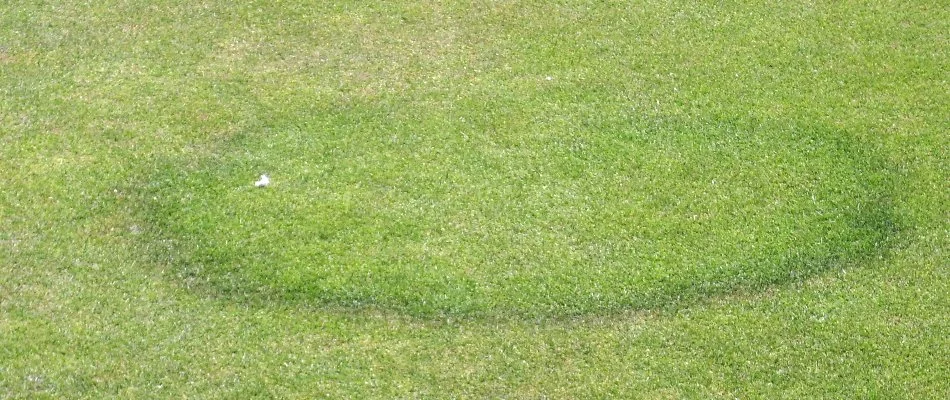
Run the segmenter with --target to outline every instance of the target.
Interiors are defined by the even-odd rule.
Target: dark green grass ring
[[[894,228],[885,166],[842,133],[818,127],[759,123],[687,122],[674,120],[612,121],[555,129],[541,124],[513,127],[487,121],[459,125],[448,119],[414,122],[408,117],[364,116],[375,123],[368,127],[351,109],[295,125],[274,127],[218,142],[205,156],[167,160],[158,169],[150,216],[174,250],[173,264],[182,276],[219,295],[317,303],[329,306],[380,307],[419,316],[446,314],[469,316],[566,316],[669,306],[715,294],[799,280],[831,267],[857,262],[879,252]],[[275,182],[269,188],[255,189],[251,183],[263,171]]]

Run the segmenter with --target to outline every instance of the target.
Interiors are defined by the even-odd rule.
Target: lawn
[[[53,2],[12,1],[0,6],[0,398],[803,398],[950,398],[950,111],[950,8],[940,2],[732,3],[646,2],[418,1],[371,2],[66,0]],[[254,187],[261,173],[270,176],[270,186]]]

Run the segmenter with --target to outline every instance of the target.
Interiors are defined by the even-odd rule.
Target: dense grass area
[[[670,2],[389,2],[382,4],[303,2],[67,2],[13,2],[0,6],[0,389],[0,397],[689,397],[947,397],[950,362],[948,272],[948,56],[949,10],[939,3],[705,4]],[[263,172],[274,182],[261,190],[251,184]]]
[[[881,163],[831,134],[811,127],[753,126],[743,129],[724,122],[683,123],[662,121],[600,123],[585,131],[581,122],[539,127],[523,121],[540,112],[531,108],[491,121],[506,132],[468,122],[448,122],[443,114],[424,109],[408,112],[419,106],[410,97],[382,111],[364,111],[356,107],[298,115],[261,131],[226,138],[204,157],[172,158],[148,179],[160,185],[151,195],[157,205],[151,219],[172,241],[173,263],[191,278],[207,278],[215,290],[243,294],[251,292],[344,305],[382,305],[415,313],[546,315],[656,307],[677,299],[796,279],[838,263],[878,253],[892,227],[886,183],[873,175]],[[562,114],[567,119],[595,118],[603,121],[620,112],[610,102],[601,102],[596,114]],[[275,184],[263,191],[249,185],[258,171],[270,172]],[[496,110],[487,102],[464,112],[484,116]],[[526,126],[510,132],[508,126]]]

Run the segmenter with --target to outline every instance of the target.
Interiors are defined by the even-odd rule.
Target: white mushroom
[[[255,182],[255,186],[258,187],[264,187],[269,185],[270,181],[267,175],[265,174],[266,175],[261,175],[259,180]]]

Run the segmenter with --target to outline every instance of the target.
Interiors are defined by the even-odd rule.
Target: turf
[[[77,2],[14,2],[0,7],[0,166],[0,397],[856,397],[947,397],[947,330],[948,164],[947,7],[934,3],[734,4],[583,2],[543,3],[359,2]],[[262,172],[273,180],[266,189],[252,186]]]
[[[385,306],[416,314],[517,314],[540,315],[600,312],[661,306],[675,299],[800,278],[842,260],[878,252],[891,227],[884,183],[861,179],[873,173],[865,158],[827,132],[808,127],[737,127],[725,124],[662,122],[600,124],[596,130],[534,126],[522,121],[541,111],[529,109],[490,123],[505,126],[526,125],[523,131],[482,134],[491,127],[445,121],[446,117],[418,117],[424,110],[388,118],[385,111],[319,110],[317,122],[302,114],[257,133],[227,137],[205,157],[168,160],[149,180],[162,183],[152,194],[156,204],[151,220],[173,239],[174,263],[192,277],[208,277],[215,290],[309,299],[332,304]],[[275,184],[262,191],[248,184],[257,171],[269,172]],[[392,114],[417,107],[411,99],[399,102]],[[493,108],[473,106],[465,112],[489,115]]]

